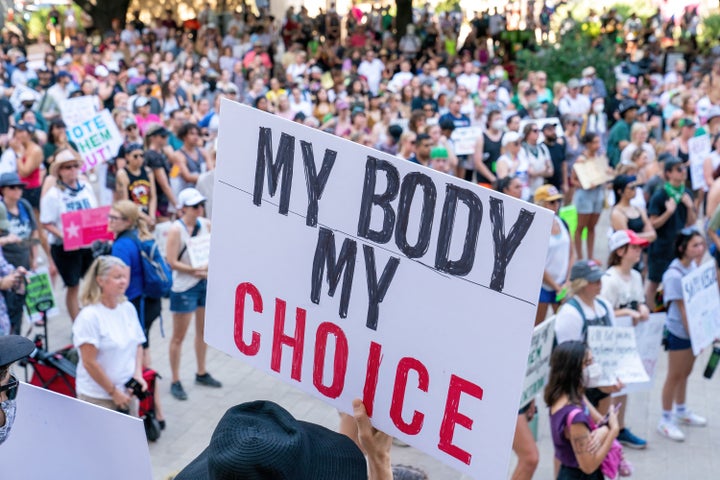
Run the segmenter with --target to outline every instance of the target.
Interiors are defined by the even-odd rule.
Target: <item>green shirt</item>
[[[623,118],[614,124],[609,133],[607,149],[607,155],[611,166],[616,167],[620,161],[621,151],[619,144],[622,141],[630,142],[630,126]]]

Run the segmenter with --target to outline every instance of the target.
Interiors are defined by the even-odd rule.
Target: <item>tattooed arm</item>
[[[596,471],[611,448],[612,442],[617,436],[619,432],[619,428],[616,413],[612,407],[609,416],[609,431],[604,437],[599,447],[595,446],[594,435],[599,435],[590,431],[586,425],[581,423],[571,425],[569,431],[569,436],[572,447],[580,469],[586,474],[590,474]]]

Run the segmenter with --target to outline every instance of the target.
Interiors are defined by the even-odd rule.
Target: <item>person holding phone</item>
[[[129,267],[118,257],[104,255],[95,259],[84,279],[81,293],[82,309],[75,320],[72,330],[74,344],[79,351],[80,361],[77,368],[76,387],[78,399],[113,410],[130,411],[135,415],[137,409],[126,384],[132,377],[140,384],[143,391],[148,389],[142,374],[143,344],[146,340],[135,307],[125,297],[130,275]]]

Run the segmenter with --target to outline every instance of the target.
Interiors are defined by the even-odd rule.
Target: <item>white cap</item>
[[[19,98],[20,102],[33,101],[34,103],[35,99],[35,96],[29,91],[25,90],[20,93]]]
[[[502,138],[502,146],[504,147],[511,143],[518,142],[520,139],[520,135],[516,132],[512,131],[508,131],[506,132],[505,132]]]
[[[197,189],[193,188],[186,188],[179,193],[178,198],[178,209],[187,206],[194,206],[206,201],[206,197],[201,194]]]

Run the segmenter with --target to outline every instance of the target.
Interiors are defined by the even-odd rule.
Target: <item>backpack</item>
[[[565,302],[576,309],[580,315],[583,321],[582,332],[583,342],[587,344],[587,330],[588,326],[612,326],[602,321],[604,319],[609,317],[609,309],[604,301],[598,300],[599,303],[605,311],[605,315],[603,317],[594,319],[589,321],[586,317],[582,308],[578,301],[575,297],[572,297]],[[554,351],[558,344],[556,336],[553,341],[552,351]]]
[[[136,235],[132,235],[132,238],[136,244],[140,253],[143,278],[143,296],[153,298],[160,298],[169,296],[172,285],[172,273],[169,266],[163,257],[155,240],[151,239],[142,241]]]

